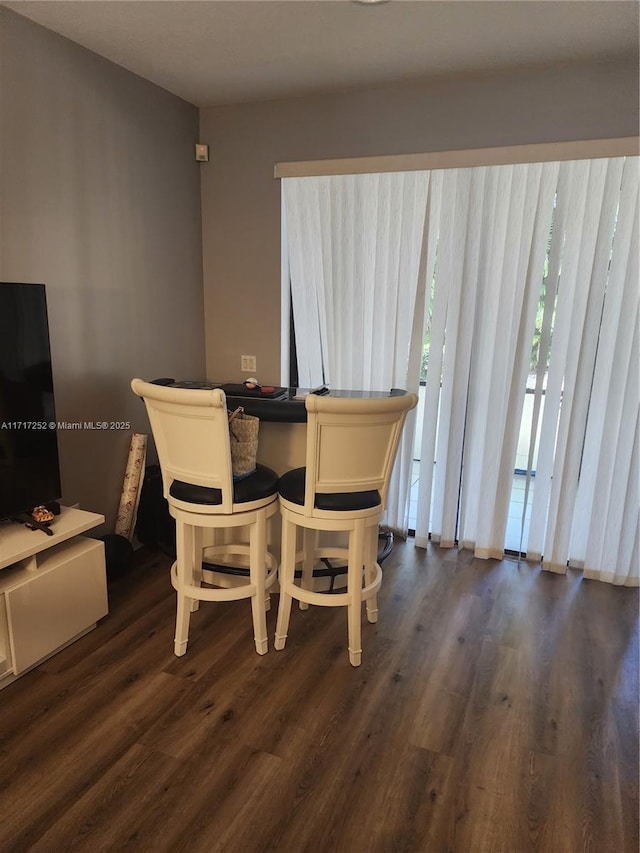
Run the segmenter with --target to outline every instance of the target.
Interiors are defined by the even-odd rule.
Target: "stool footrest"
[[[347,592],[343,593],[328,592],[315,592],[311,590],[306,590],[294,584],[287,584],[286,589],[287,593],[297,600],[310,604],[314,604],[322,606],[344,606],[349,604],[351,599],[351,594]],[[382,571],[380,566],[377,562],[375,565],[375,577],[371,582],[362,588],[361,595],[361,599],[365,601],[373,596],[379,591],[382,581]],[[327,556],[336,556],[336,549],[317,549],[316,556],[318,555],[318,551],[323,551],[332,550],[332,554]]]
[[[223,544],[206,546],[203,550],[203,571],[214,573],[227,574],[237,577],[245,577],[249,580],[249,565],[250,549],[249,545],[242,543]],[[265,588],[268,589],[275,583],[277,576],[278,562],[274,554],[267,550],[265,554],[265,561],[267,565],[267,571],[265,583]],[[245,565],[234,565],[223,560],[219,565],[215,563],[215,558],[237,556],[246,557]]]
[[[251,583],[244,584],[240,586],[228,588],[211,588],[187,584],[179,585],[177,578],[177,561],[171,566],[171,581],[173,588],[190,598],[206,601],[227,601],[238,600],[252,596],[256,589],[255,584]]]

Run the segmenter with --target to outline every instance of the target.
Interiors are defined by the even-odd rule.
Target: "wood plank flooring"
[[[346,611],[341,608],[294,609],[286,650],[259,657],[254,651],[249,603],[205,604],[193,617],[188,654],[180,659],[173,657],[174,595],[168,576],[169,559],[158,552],[139,552],[133,572],[110,585],[110,614],[94,631],[0,692],[0,849],[3,853],[88,851],[342,853],[529,853],[637,853],[638,841],[638,591],[582,580],[578,574],[551,576],[526,563],[477,561],[466,552],[414,549],[412,541],[397,544],[385,564],[378,625],[363,624],[363,665],[350,668],[346,646]],[[268,620],[271,647],[277,607],[276,595]]]

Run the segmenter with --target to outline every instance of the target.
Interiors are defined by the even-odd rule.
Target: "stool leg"
[[[263,655],[268,651],[268,643],[265,606],[266,554],[267,543],[266,538],[266,511],[258,511],[255,523],[250,526],[250,577],[255,589],[251,599],[251,603],[253,618],[255,647],[258,654]]]
[[[296,549],[296,527],[283,513],[282,520],[282,534],[281,559],[279,572],[280,596],[274,646],[276,650],[283,650],[286,642],[290,618],[292,599],[290,592],[290,588],[294,580]]]
[[[375,570],[376,566],[378,550],[378,525],[369,527],[367,534],[365,560],[365,580],[366,586],[374,581],[376,574]],[[376,623],[378,616],[377,593],[366,600],[366,606],[367,618],[369,623]]]
[[[268,551],[270,543],[270,539],[272,535],[271,531],[272,527],[271,522],[273,517],[266,519],[266,543],[265,547]],[[264,602],[264,606],[265,614],[271,610],[271,599],[270,592],[265,587]],[[265,563],[265,580],[268,569],[266,562]]]
[[[193,532],[193,555],[192,559],[193,569],[193,584],[200,587],[202,583],[202,543],[203,533],[202,528],[192,528]],[[195,612],[199,609],[200,603],[200,599],[191,599],[190,608],[191,612]]]
[[[177,657],[185,654],[187,646],[191,611],[191,599],[184,594],[184,585],[192,582],[193,572],[192,558],[193,550],[193,528],[178,519],[176,525],[177,577],[178,584],[177,595],[177,605],[176,626],[174,642],[174,652]]]
[[[365,555],[365,527],[364,520],[356,519],[354,528],[349,535],[348,576],[348,586],[347,590],[349,595],[348,616],[349,660],[354,667],[360,665],[362,652],[361,645],[362,578],[362,571]]]
[[[317,531],[306,527],[303,532],[303,557],[301,584],[302,589],[308,590],[312,590],[313,586],[313,569],[315,561],[315,553],[317,541]],[[299,610],[305,610],[309,608],[309,603],[299,600]]]

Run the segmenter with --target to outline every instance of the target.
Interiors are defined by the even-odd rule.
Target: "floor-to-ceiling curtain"
[[[584,568],[586,576],[599,576],[619,583],[637,580],[638,562],[633,560],[633,539],[637,542],[638,468],[633,464],[639,404],[638,365],[638,158],[565,163],[558,192],[545,307],[548,359],[546,395],[526,556],[537,561],[542,555],[544,568],[563,573],[568,564]],[[546,365],[543,357],[538,367],[539,378]]]
[[[542,295],[544,306],[537,370],[530,454],[532,459],[541,395],[545,396],[526,557],[543,561],[544,568],[564,572],[568,565],[585,568],[585,576],[629,584],[638,584],[638,413],[640,406],[638,363],[638,158],[615,159],[452,170],[443,173],[440,224],[424,230],[438,235],[422,445],[416,542],[424,546],[428,536],[449,548],[457,541],[480,557],[502,556],[517,442],[530,363],[537,308]]]
[[[570,565],[583,568],[586,576],[626,584],[638,584],[639,487],[638,482],[638,424],[640,405],[638,366],[638,158],[467,168],[428,172],[289,179],[283,181],[300,384],[370,389],[399,386],[415,390],[426,326],[429,338],[415,544],[423,547],[429,538],[449,547],[457,543],[481,557],[501,557],[527,379],[531,377],[533,332],[539,333],[530,454],[532,458],[542,397],[546,395],[534,489],[530,464],[527,475],[533,497],[526,555],[556,572]],[[403,529],[412,447],[411,421],[396,468],[390,524]],[[542,303],[542,326],[536,329]]]
[[[333,388],[387,391],[393,387],[417,391],[424,315],[424,279],[427,260],[423,256],[425,216],[429,199],[429,175],[427,171],[282,179],[299,379],[301,387],[313,387],[325,383]],[[393,530],[406,533],[406,509],[415,414],[411,413],[406,425],[390,487],[386,521]]]
[[[537,270],[542,269],[553,207],[557,164],[524,165],[448,170],[439,174],[443,185],[439,224],[430,230],[438,239],[431,323],[429,359],[426,382],[416,542],[424,547],[429,534],[444,547],[452,547],[457,540],[480,556],[502,556],[511,478],[523,399],[517,386],[524,388],[529,360],[536,302],[534,281],[539,286]]]

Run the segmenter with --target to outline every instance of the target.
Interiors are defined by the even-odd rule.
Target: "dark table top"
[[[176,380],[168,378],[153,380],[154,384],[161,384],[171,387],[210,390],[220,388],[225,392],[228,408],[233,409],[242,406],[245,412],[258,417],[266,422],[303,423],[308,419],[304,399],[310,393],[326,394],[333,397],[370,398],[404,395],[405,391],[401,389],[392,389],[388,391],[370,391],[322,389],[286,388],[270,386],[262,386],[273,389],[263,393],[259,387],[253,390],[247,389],[242,384],[221,383],[193,380]]]

